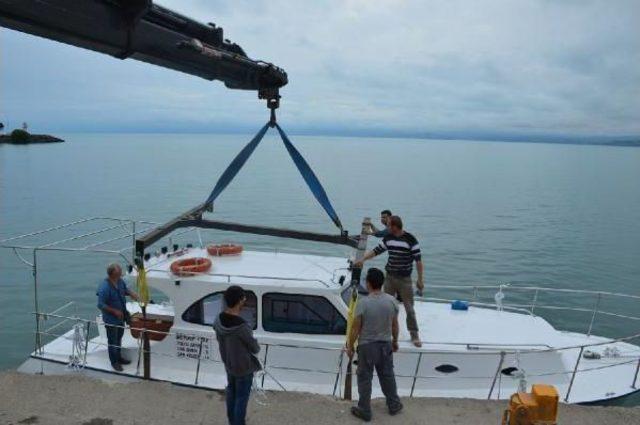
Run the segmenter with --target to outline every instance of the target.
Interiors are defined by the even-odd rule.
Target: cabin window
[[[263,327],[265,331],[282,333],[286,332],[308,334],[335,334],[344,335],[346,331],[346,320],[326,298],[320,296],[276,293],[269,293],[262,296],[263,315]]]
[[[220,313],[225,308],[223,296],[224,292],[217,292],[206,296],[193,304],[183,313],[182,318],[185,322],[210,326],[213,324]],[[245,306],[241,311],[241,316],[253,329],[257,329],[257,299],[255,293],[249,291],[245,291],[247,299]]]

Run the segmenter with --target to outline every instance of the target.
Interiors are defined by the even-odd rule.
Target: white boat
[[[591,331],[598,318],[604,316],[637,323],[638,317],[602,310],[600,300],[620,298],[637,304],[640,297],[620,294],[530,287],[471,286],[426,287],[428,297],[417,300],[416,309],[423,347],[417,348],[411,344],[401,316],[400,350],[393,356],[400,396],[506,399],[521,386],[542,383],[555,385],[564,403],[584,403],[615,399],[639,390],[640,347],[629,342],[635,337],[616,339],[593,335]],[[344,395],[347,358],[343,351],[351,275],[349,259],[296,253],[245,251],[239,256],[211,258],[204,247],[192,247],[148,257],[145,266],[149,285],[166,296],[166,302],[148,305],[147,312],[171,318],[172,324],[162,341],[151,341],[149,379],[208,389],[222,389],[227,383],[211,324],[222,307],[221,294],[230,285],[241,285],[250,295],[245,315],[262,347],[259,357],[265,369],[255,380],[258,387],[270,390],[303,391],[340,397]],[[88,319],[65,315],[63,309],[49,313],[37,312],[36,349],[18,370],[30,373],[81,373],[119,380],[143,379],[142,343],[127,330],[123,342],[124,355],[133,360],[121,373],[113,372],[108,359],[106,336],[100,316]],[[539,312],[581,312],[585,318],[586,334],[555,329]],[[194,257],[210,257],[214,264],[208,272],[189,277],[175,276],[169,268],[174,260]],[[587,308],[576,306],[563,308],[543,303],[544,294],[572,299],[586,294],[596,303]],[[467,293],[468,310],[452,310],[451,299],[434,296],[452,288]],[[37,247],[14,244],[17,237],[3,243],[4,247],[35,250],[52,249],[75,251],[79,249],[56,246]],[[102,250],[94,243],[82,249],[123,254],[123,250]],[[481,301],[480,293],[495,295],[495,302]],[[140,311],[137,303],[128,303],[130,312]],[[133,268],[128,279],[135,283],[136,272]],[[130,238],[137,233],[134,229],[120,238]],[[381,396],[379,388],[374,387],[374,396]],[[358,395],[354,378],[352,393]],[[523,293],[532,297],[526,302]]]

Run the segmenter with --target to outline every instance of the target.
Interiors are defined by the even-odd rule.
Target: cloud
[[[363,0],[298,2],[279,0],[250,1],[166,0],[160,3],[204,22],[212,21],[224,28],[226,37],[240,44],[251,57],[272,61],[287,70],[291,83],[284,89],[280,120],[294,130],[362,129],[424,133],[441,131],[591,134],[640,134],[640,30],[636,20],[640,13],[640,1],[458,1]],[[2,29],[0,33],[1,113],[6,121],[30,120],[43,126],[70,129],[171,129],[182,130],[253,129],[268,117],[266,109],[253,93],[227,90],[219,84],[129,60],[123,61]]]

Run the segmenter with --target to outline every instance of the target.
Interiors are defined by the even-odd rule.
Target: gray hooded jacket
[[[216,320],[213,326],[219,346],[221,358],[225,366],[227,373],[233,376],[245,376],[262,369],[259,361],[255,355],[260,351],[260,347],[257,341],[254,337],[251,329],[248,323],[238,316],[232,316],[222,311]]]

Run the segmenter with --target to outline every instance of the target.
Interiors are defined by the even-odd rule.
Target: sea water
[[[472,141],[292,136],[295,143],[318,175],[343,223],[351,233],[358,233],[364,215],[378,221],[380,209],[390,209],[403,218],[406,229],[417,237],[423,251],[426,285],[497,285],[558,287],[640,294],[640,148]],[[66,134],[64,144],[16,146],[0,145],[0,239],[84,218],[100,216],[163,222],[203,201],[228,163],[249,139],[248,135],[174,134]],[[227,190],[219,197],[212,217],[239,222],[335,233],[336,229],[313,198],[276,135],[270,132]],[[95,288],[104,275],[106,264],[119,258],[106,254],[41,252],[37,253],[40,309],[48,312],[72,300],[77,304],[66,313],[90,317],[96,314]],[[0,250],[0,369],[16,367],[34,350],[34,302],[32,269],[8,250]],[[349,255],[346,247],[257,236],[209,231],[202,234],[204,241],[241,242],[247,249],[309,252],[324,255]],[[586,333],[592,314],[539,309],[538,313],[560,328]],[[596,316],[593,333],[618,337],[640,332],[640,322]],[[538,303],[592,308],[595,300],[590,296],[539,297]],[[605,299],[600,308],[638,316],[638,303]],[[434,290],[427,294],[469,301],[471,292]],[[531,302],[531,294],[509,295],[505,301]],[[480,292],[479,296],[492,301],[495,289]],[[32,251],[21,251],[24,260],[32,263]],[[120,240],[118,248],[126,247],[128,240]],[[81,239],[71,246],[88,245]],[[372,264],[384,265],[383,258]]]

